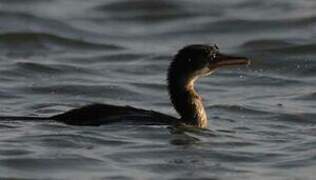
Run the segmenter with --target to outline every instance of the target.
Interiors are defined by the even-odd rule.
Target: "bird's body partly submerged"
[[[94,126],[118,122],[137,124],[152,124],[156,125],[165,124],[183,124],[203,128],[207,128],[207,116],[203,104],[202,99],[194,89],[194,83],[199,77],[206,76],[214,72],[216,68],[231,65],[249,64],[250,61],[246,58],[240,57],[229,56],[221,54],[217,46],[201,45],[190,45],[181,49],[175,56],[169,67],[167,80],[168,82],[168,89],[171,101],[175,109],[179,114],[181,118],[177,118],[157,112],[149,110],[140,109],[128,106],[120,106],[104,104],[95,104],[89,105],[60,114],[54,116],[48,117],[0,117],[0,119],[12,120],[16,119],[23,120],[34,120],[38,119],[43,120],[54,120],[72,125],[87,125]]]
[[[50,119],[66,123],[72,125],[86,125],[95,126],[104,124],[124,122],[124,123],[137,124],[159,125],[168,124],[176,124],[178,121],[178,119],[174,117],[157,112],[153,111],[136,108],[129,106],[119,106],[104,104],[92,104],[76,109],[74,109],[64,113],[50,117]]]

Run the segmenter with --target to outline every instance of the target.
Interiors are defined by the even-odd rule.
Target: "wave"
[[[279,113],[275,113],[273,120],[275,120],[285,122],[289,122],[297,124],[304,124],[315,125],[316,123],[315,119],[316,115],[316,114],[308,113],[303,113],[291,114]]]
[[[271,53],[275,53],[285,55],[297,55],[304,54],[315,55],[316,53],[314,50],[316,49],[316,45],[315,43],[305,44],[296,44],[292,42],[288,42],[291,40],[270,39],[261,39],[257,40],[254,40],[248,41],[242,44],[240,47],[245,49],[252,50],[256,50],[260,51],[264,53],[268,52]]]
[[[16,95],[13,93],[4,91],[0,91],[0,99],[9,99],[13,98],[11,99],[16,98],[20,98],[20,96]]]
[[[8,33],[0,34],[0,46],[3,48],[7,48],[11,50],[29,48],[33,49],[34,48],[39,49],[37,48],[46,49],[53,49],[57,47],[66,48],[76,49],[103,50],[115,50],[123,48],[116,45],[108,44],[95,43],[80,39],[76,39],[67,37],[60,36],[53,34],[46,33],[40,32],[15,32],[13,33]]]
[[[255,39],[257,40],[252,40],[245,42],[241,45],[241,48],[254,50],[259,49],[257,50],[279,48],[290,47],[294,45],[293,43],[288,42],[288,40],[276,39]]]
[[[314,55],[316,55],[315,48],[316,50],[316,44],[313,43],[311,44],[294,45],[292,46],[286,47],[273,49],[269,50],[269,52],[274,53],[280,53],[286,55],[300,55],[304,54],[306,56],[305,54],[308,54],[309,56]]]
[[[108,3],[103,5],[98,5],[93,9],[100,12],[106,12],[106,14],[109,18],[104,17],[96,18],[96,17],[91,19],[97,21],[101,21],[105,19],[123,21],[136,21],[148,23],[152,23],[164,21],[170,21],[176,19],[181,19],[194,16],[194,14],[186,11],[181,8],[178,4],[168,1],[162,1],[154,0],[150,1],[142,0],[132,1],[125,1]]]
[[[175,10],[179,9],[179,6],[176,4],[169,1],[159,0],[154,0],[150,1],[144,0],[136,0],[134,1],[122,1],[114,2],[103,5],[99,5],[94,9],[105,11],[123,12],[136,11],[158,11]]]
[[[38,16],[32,13],[23,12],[15,11],[8,11],[0,10],[0,27],[1,33],[8,33],[17,32],[15,33],[24,32],[44,32],[52,34],[61,34],[65,36],[75,37],[79,37],[95,35],[90,33],[86,31],[81,30],[76,27],[71,27],[70,23],[64,22],[60,19],[49,18],[49,17]]]
[[[26,1],[22,0],[1,0],[1,3],[10,4],[15,4],[24,3],[28,4],[39,3],[44,3],[42,2],[49,3],[55,1],[53,0],[30,0]]]
[[[241,9],[240,8],[246,9],[244,8],[251,9],[255,9],[259,7],[262,9],[280,9],[290,11],[288,10],[293,10],[297,8],[292,2],[286,1],[288,2],[268,1],[242,1],[242,2],[235,4],[237,5],[232,5],[233,7]]]
[[[296,100],[312,101],[315,101],[316,99],[316,92],[311,92],[311,93],[300,95],[299,96],[294,98]]]
[[[214,105],[210,106],[207,106],[207,109],[212,110],[216,110],[216,111],[220,110],[221,111],[225,111],[233,113],[243,114],[250,115],[265,115],[268,113],[265,111],[263,111],[251,108],[238,105]]]
[[[273,109],[265,109],[265,110],[255,106],[251,107],[239,105],[210,105],[212,106],[207,106],[207,110],[213,112],[217,112],[214,114],[222,114],[223,110],[225,112],[225,116],[231,113],[235,113],[243,116],[243,118],[249,118],[256,117],[254,118],[258,120],[258,119],[266,121],[269,121],[268,127],[269,126],[274,126],[275,124],[271,122],[270,121],[277,122],[280,121],[284,122],[288,122],[300,124],[316,124],[316,121],[314,121],[316,114],[312,113],[291,113],[274,111]],[[217,118],[219,117],[215,116],[213,117]]]
[[[86,68],[71,65],[61,64],[46,64],[34,62],[16,62],[14,65],[14,69],[9,71],[15,72],[19,72],[24,73],[28,72],[29,73],[35,73],[44,74],[42,73],[49,74],[57,74],[55,75],[62,74],[95,74],[95,71],[89,70]]]
[[[213,22],[205,23],[205,25],[201,25],[199,29],[203,30],[208,30],[209,32],[226,33],[236,33],[236,32],[240,33],[257,32],[259,28],[262,31],[286,30],[290,28],[296,28],[294,29],[303,28],[305,29],[308,25],[312,25],[316,23],[316,16],[309,16],[305,17],[284,19],[258,20],[259,19],[228,19],[218,20]]]
[[[134,91],[127,88],[115,85],[90,85],[84,84],[86,85],[78,84],[59,84],[57,85],[50,85],[46,86],[44,85],[40,86],[26,87],[22,87],[18,88],[20,92],[31,94],[50,94],[69,95],[74,96],[78,95],[91,96],[96,97],[94,96],[106,98],[108,97],[110,98],[117,97],[132,97],[134,98],[142,95],[138,92]]]

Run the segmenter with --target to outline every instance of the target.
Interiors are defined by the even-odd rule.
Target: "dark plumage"
[[[103,104],[94,104],[71,110],[67,112],[50,117],[0,117],[0,119],[38,120],[54,120],[68,124],[75,125],[93,125],[93,126],[118,122],[138,124],[178,124],[178,123],[190,125],[203,128],[207,128],[207,116],[203,105],[202,100],[195,90],[194,85],[195,81],[200,77],[211,74],[216,68],[224,66],[233,65],[248,64],[250,61],[245,58],[229,56],[221,54],[217,46],[201,45],[190,45],[181,49],[175,56],[170,65],[167,76],[168,85],[168,89],[171,101],[176,110],[181,115],[179,119],[171,116],[149,110],[140,109],[128,106],[119,106]]]

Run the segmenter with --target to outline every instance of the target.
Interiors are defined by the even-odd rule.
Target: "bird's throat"
[[[168,77],[168,85],[170,97],[172,103],[177,112],[179,113],[181,117],[181,121],[186,124],[203,128],[207,128],[207,117],[202,100],[202,99],[197,93],[194,88],[194,84],[197,78],[182,78],[177,79]]]

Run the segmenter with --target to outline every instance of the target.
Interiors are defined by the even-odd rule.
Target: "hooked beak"
[[[214,59],[214,63],[213,65],[217,67],[229,66],[234,65],[249,65],[251,62],[248,58],[235,56],[226,55],[218,53],[216,56],[215,61]]]

